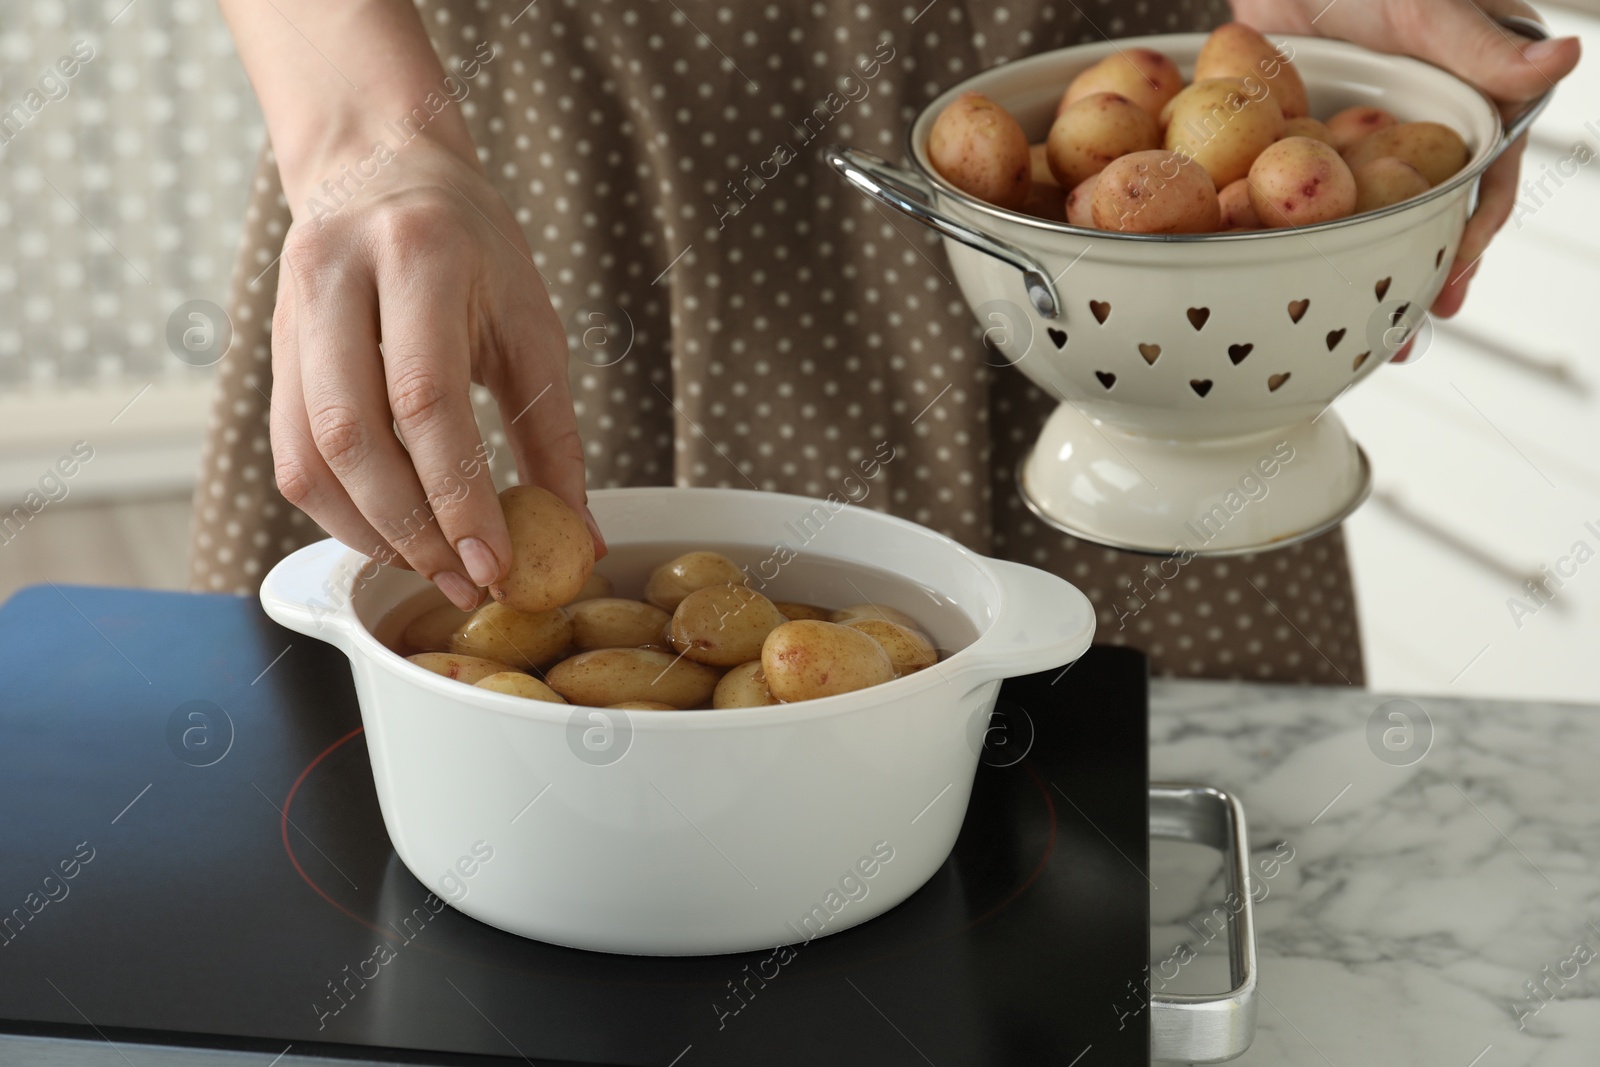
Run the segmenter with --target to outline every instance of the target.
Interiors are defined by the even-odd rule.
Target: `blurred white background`
[[[13,0],[0,30],[0,118],[31,91],[59,97],[0,132],[0,506],[8,510],[79,439],[95,449],[61,502],[51,504],[0,552],[0,596],[42,580],[182,588],[187,582],[188,499],[207,413],[210,373],[178,361],[165,345],[166,320],[181,303],[198,297],[223,304],[252,167],[264,133],[259,113],[216,9],[208,0]],[[1555,32],[1583,35],[1590,56],[1536,127],[1526,167],[1533,180],[1584,144],[1593,160],[1572,176],[1525,194],[1524,208],[1484,261],[1465,313],[1435,330],[1419,362],[1386,369],[1338,404],[1378,471],[1376,495],[1349,523],[1372,689],[1600,701],[1600,374],[1591,319],[1600,289],[1600,16],[1546,7]],[[1570,555],[1580,539],[1598,554],[1538,605],[1523,587]],[[41,85],[42,74],[79,42],[94,52],[69,81]],[[1539,610],[1516,621],[1507,603],[1512,596]]]

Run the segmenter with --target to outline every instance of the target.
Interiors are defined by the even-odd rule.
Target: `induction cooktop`
[[[348,666],[338,651],[275,626],[249,598],[46,585],[21,591],[0,610],[0,1064],[586,1064],[697,1067],[714,1064],[1105,1065],[1149,1063],[1149,1013],[1128,1008],[1149,957],[1146,662],[1134,651],[1097,647],[1072,666],[1004,683],[965,821],[953,854],[926,886],[888,914],[831,937],[751,954],[661,959],[591,953],[532,942],[481,924],[447,906],[397,860],[381,821]]]

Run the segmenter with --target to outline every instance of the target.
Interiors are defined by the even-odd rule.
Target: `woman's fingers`
[[[326,464],[312,439],[302,390],[296,330],[297,320],[292,282],[285,280],[279,287],[272,331],[273,389],[269,402],[269,429],[276,483],[285,499],[313,519],[327,534],[383,563],[406,564],[360,512]]]
[[[488,455],[474,417],[470,397],[471,340],[467,318],[476,265],[463,233],[422,220],[413,239],[397,240],[380,259],[377,276],[388,403],[399,433],[444,539],[454,548],[475,585],[485,588],[505,576],[511,561],[510,538],[487,463]],[[389,227],[397,237],[403,236],[405,224]]]
[[[1532,42],[1495,22],[1495,15],[1517,14],[1532,18],[1535,12],[1525,4],[1508,2],[1489,4],[1486,11],[1465,0],[1409,0],[1390,11],[1398,38],[1388,50],[1401,50],[1427,59],[1469,81],[1497,100],[1517,102],[1530,100],[1548,90],[1577,65],[1581,49],[1575,37]]]
[[[1468,286],[1489,243],[1509,218],[1515,206],[1521,159],[1527,143],[1525,135],[1509,146],[1503,155],[1484,172],[1479,185],[1477,205],[1465,229],[1446,284],[1430,309],[1434,315],[1448,318],[1458,312],[1465,298]]]
[[[476,606],[482,595],[438,526],[408,455],[395,435],[378,338],[378,297],[372,275],[363,265],[335,255],[325,258],[317,245],[304,242],[293,259],[285,256],[296,285],[298,361],[310,436],[322,458],[368,523],[419,572],[435,583],[455,605],[466,610]]]
[[[604,540],[588,508],[584,458],[569,387],[566,336],[534,277],[532,295],[518,302],[503,327],[501,342],[507,347],[508,359],[498,379],[490,384],[497,398],[504,430],[521,482],[540,485],[563,499],[583,516],[595,540],[597,559],[607,552]]]

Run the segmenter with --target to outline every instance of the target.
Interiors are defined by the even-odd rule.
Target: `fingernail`
[[[432,580],[455,606],[464,611],[470,611],[477,607],[482,591],[456,572],[444,571],[434,575]]]
[[[500,577],[500,563],[484,541],[469,536],[457,543],[456,548],[473,582],[480,587],[487,587]]]
[[[1539,40],[1528,45],[1522,50],[1524,56],[1529,62],[1537,64],[1553,57],[1566,41],[1576,40],[1572,37]]]
[[[608,550],[605,540],[590,509],[585,504],[582,508],[583,517],[596,543],[596,559],[604,556]]]

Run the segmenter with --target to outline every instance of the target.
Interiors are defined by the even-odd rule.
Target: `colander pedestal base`
[[[1218,440],[1175,440],[1136,435],[1084,415],[1070,403],[1063,403],[1048,421],[1018,471],[1018,487],[1027,506],[1047,524],[1081,539],[1117,549],[1160,555],[1225,556],[1274,549],[1313,537],[1338,525],[1364,501],[1372,486],[1369,460],[1333,412],[1265,432]]]

